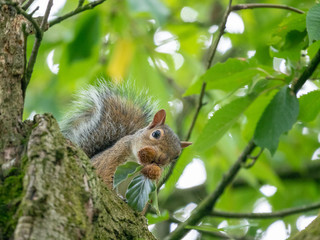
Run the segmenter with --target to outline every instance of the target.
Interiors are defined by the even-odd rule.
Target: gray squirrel
[[[110,83],[100,81],[98,85],[89,87],[78,94],[78,100],[74,102],[75,108],[66,116],[61,125],[62,133],[75,144],[82,148],[85,153],[90,157],[97,172],[111,190],[113,186],[113,176],[118,166],[128,161],[135,161],[144,167],[140,172],[150,179],[155,180],[159,179],[162,171],[162,167],[167,165],[179,156],[182,148],[189,146],[190,142],[181,141],[169,126],[165,125],[166,112],[162,109],[153,114],[156,106],[153,100],[144,93],[136,91],[132,85],[128,84],[117,85]]]

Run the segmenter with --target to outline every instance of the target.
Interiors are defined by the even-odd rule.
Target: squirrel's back
[[[137,92],[132,85],[128,84],[117,85],[102,81],[96,86],[89,86],[86,90],[82,90],[77,96],[77,100],[73,102],[74,107],[67,115],[61,123],[62,133],[74,143],[81,147],[90,158],[100,152],[112,146],[118,140],[127,135],[131,135],[138,130],[147,126],[152,119],[155,107],[155,103],[147,96],[147,92]]]

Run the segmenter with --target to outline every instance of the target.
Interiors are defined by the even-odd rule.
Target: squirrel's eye
[[[152,137],[156,139],[159,139],[161,135],[161,131],[159,130],[154,130],[156,131],[152,132]]]

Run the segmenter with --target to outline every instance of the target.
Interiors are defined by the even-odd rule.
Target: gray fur
[[[143,92],[136,91],[134,85],[129,83],[120,85],[117,85],[100,80],[96,86],[90,86],[86,89],[79,92],[76,96],[77,100],[73,101],[73,108],[60,123],[64,136],[83,149],[88,156],[91,157],[104,150],[110,147],[118,140],[127,135],[131,135],[140,129],[148,125],[151,121],[157,104],[148,95],[147,91]]]

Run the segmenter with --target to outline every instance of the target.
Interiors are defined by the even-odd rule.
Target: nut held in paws
[[[152,180],[156,180],[160,178],[161,174],[162,171],[160,167],[155,164],[150,164],[152,165],[146,165],[141,171],[142,174],[148,178]]]

